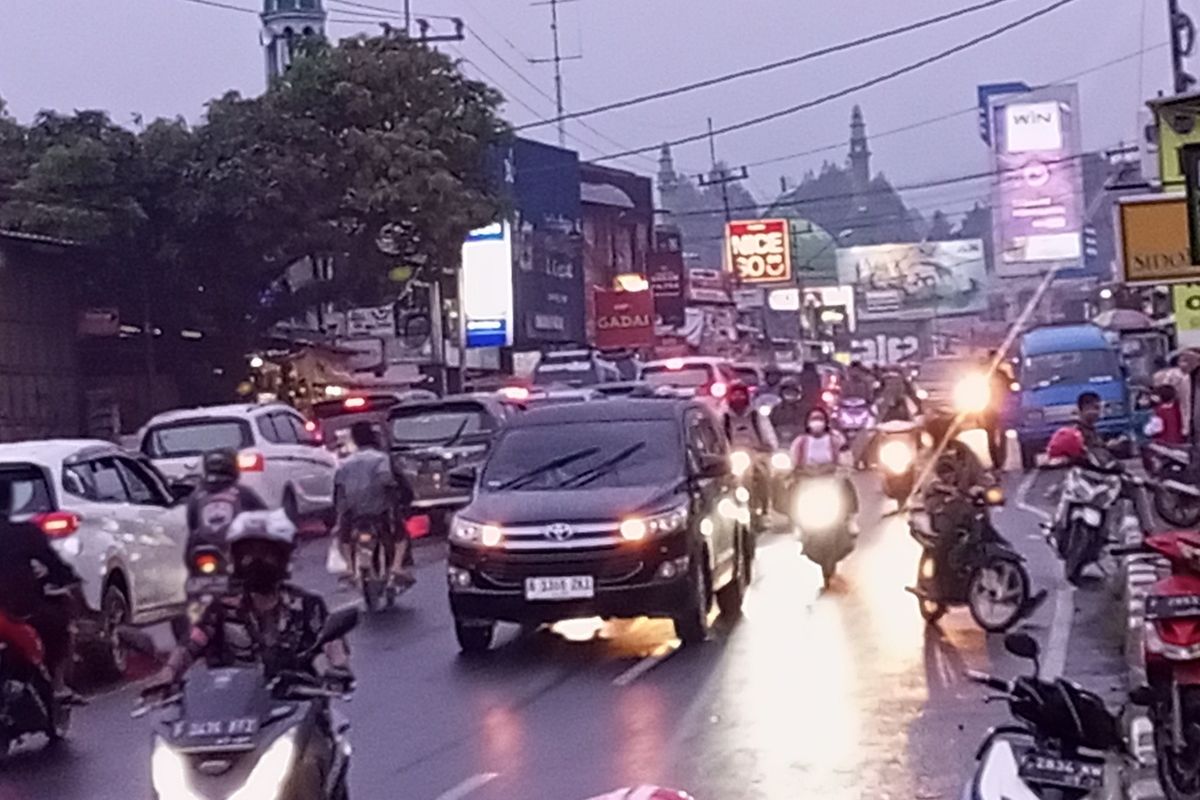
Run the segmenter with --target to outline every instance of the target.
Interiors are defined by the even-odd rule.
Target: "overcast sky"
[[[974,106],[976,84],[1001,81],[1053,82],[1149,47],[1145,55],[1080,77],[1084,147],[1091,150],[1133,140],[1141,102],[1169,85],[1167,39],[1166,0],[1076,0],[1042,19],[912,74],[792,116],[717,138],[718,156],[734,165],[762,161],[844,141],[853,103],[863,106],[874,155],[873,167],[901,185],[988,169],[988,159],[972,112],[889,137],[878,133]],[[233,87],[249,95],[262,91],[265,82],[256,15],[179,0],[0,0],[0,93],[17,119],[28,122],[39,109],[106,109],[117,122],[130,123],[132,115],[202,117],[204,101]],[[566,108],[577,109],[786,57],[972,4],[976,0],[575,0],[559,7],[563,54],[583,56],[564,65]],[[570,122],[568,144],[588,158],[702,132],[710,114],[718,127],[829,93],[901,66],[1049,4],[1052,0],[1009,0],[994,8],[885,42],[697,92],[587,119],[600,134]],[[552,66],[528,64],[526,58],[550,55],[549,7],[520,0],[412,0],[415,13],[460,15],[469,25],[467,41],[448,50],[470,61],[465,69],[498,85],[511,99],[505,114],[515,124],[554,115]],[[844,146],[826,152],[752,167],[749,186],[759,200],[775,196],[782,175],[794,180],[826,158],[842,161]],[[981,189],[960,184],[907,195],[918,210],[964,210]],[[374,30],[373,23],[348,21],[365,11],[342,0],[327,0],[333,38]],[[676,147],[677,166],[697,172],[708,163],[707,143]],[[653,174],[657,153],[623,159],[619,165]],[[485,48],[484,42],[543,92],[542,96]],[[404,0],[354,0],[400,10]],[[553,125],[525,134],[554,142]],[[218,0],[256,11],[262,0]],[[1185,9],[1200,19],[1200,0],[1180,0]]]

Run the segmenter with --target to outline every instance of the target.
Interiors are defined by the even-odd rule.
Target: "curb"
[[[1122,599],[1126,620],[1123,648],[1126,665],[1126,687],[1144,686],[1146,680],[1143,645],[1145,625],[1144,616],[1145,598],[1151,585],[1170,569],[1166,559],[1153,555],[1134,555],[1122,559],[1119,571]],[[1153,743],[1153,728],[1150,720],[1143,710],[1127,706],[1124,720],[1130,745],[1138,763],[1124,774],[1125,796],[1131,800],[1159,800],[1164,797],[1157,776]],[[1119,538],[1127,544],[1137,544],[1143,539],[1139,518],[1127,510],[1121,521]]]

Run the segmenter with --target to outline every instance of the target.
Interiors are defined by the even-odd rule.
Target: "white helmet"
[[[296,527],[282,510],[270,512],[264,511],[241,512],[231,523],[226,540],[235,578],[241,579],[248,590],[265,593],[274,589],[287,578],[289,563],[295,543]]]
[[[231,547],[237,542],[252,539],[266,541],[289,547],[294,547],[297,528],[282,509],[273,511],[244,511],[238,514],[231,523],[226,536],[226,544]]]

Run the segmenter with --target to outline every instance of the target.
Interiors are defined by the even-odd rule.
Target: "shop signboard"
[[[684,276],[684,266],[682,252],[677,250],[652,252],[647,255],[648,264],[647,269],[649,283],[653,293],[656,313],[663,324],[671,326],[683,325],[685,313]]]
[[[596,346],[601,349],[612,349],[650,347],[655,344],[655,305],[652,291],[627,292],[615,290],[595,289],[594,294],[596,321]]]
[[[1126,284],[1145,285],[1185,282],[1200,282],[1200,266],[1193,263],[1189,252],[1188,213],[1185,195],[1181,193],[1165,193],[1121,198],[1116,207],[1116,227],[1119,239],[1118,254],[1122,278]]]
[[[937,316],[977,313],[987,309],[985,256],[982,241],[975,239],[937,242],[903,243],[840,248],[837,252],[839,282],[853,288],[858,319],[925,319]]]
[[[731,271],[742,284],[763,283],[783,283],[792,281],[792,269],[790,248],[791,240],[789,224],[786,219],[763,219],[765,220],[728,221],[726,231],[727,257]]]
[[[505,346],[513,344],[513,292],[511,231],[508,222],[499,222],[470,232],[462,248],[461,283],[460,291],[463,323],[463,342],[467,348]]]

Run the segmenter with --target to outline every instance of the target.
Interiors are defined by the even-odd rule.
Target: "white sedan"
[[[185,508],[147,461],[100,440],[47,440],[0,444],[0,478],[12,486],[11,518],[38,524],[62,558],[79,573],[89,613],[81,623],[84,652],[94,651],[98,669],[115,677],[125,672],[127,652],[119,631],[125,625],[141,626],[175,618],[185,611],[185,571],[184,552],[187,535]]]

